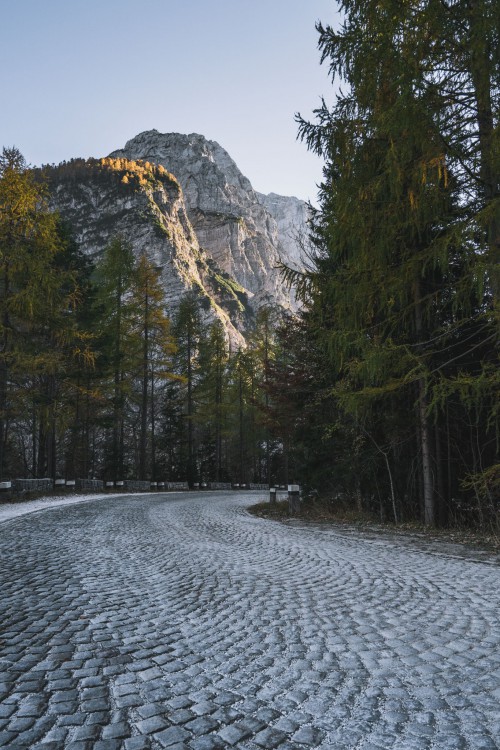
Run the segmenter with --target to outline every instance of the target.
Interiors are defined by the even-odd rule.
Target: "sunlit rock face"
[[[275,302],[285,307],[295,307],[293,299],[285,288],[277,266],[282,262],[295,267],[301,264],[298,238],[307,235],[307,209],[304,201],[272,194],[265,196],[254,191],[248,179],[243,175],[227,152],[217,143],[197,134],[160,133],[153,130],[141,133],[126,143],[123,149],[113,152],[110,156],[145,160],[164,167],[176,176],[183,190],[188,215],[200,245],[214,261],[243,287],[253,294],[253,306],[257,307],[263,303]]]
[[[251,295],[241,288],[201,249],[195,232],[189,221],[181,189],[175,177],[164,170],[150,169],[141,172],[141,165],[126,164],[116,160],[104,159],[100,160],[78,160],[46,170],[51,198],[51,205],[71,226],[74,237],[85,254],[97,260],[113,238],[119,236],[130,243],[137,258],[144,252],[160,271],[169,312],[174,313],[181,298],[190,290],[195,290],[199,298],[201,311],[207,321],[220,319],[233,346],[243,345],[245,331],[251,326],[254,314],[250,300]]]
[[[220,319],[234,348],[242,344],[260,306],[269,304],[296,309],[295,298],[286,287],[277,266],[281,262],[294,267],[300,266],[302,238],[307,235],[307,207],[303,201],[274,194],[267,196],[257,193],[224,148],[200,135],[161,134],[154,130],[139,134],[122,149],[102,159],[79,159],[47,169],[52,205],[71,226],[76,239],[84,252],[95,258],[100,256],[111,239],[119,234],[130,243],[137,257],[144,252],[161,271],[169,311],[173,314],[187,291],[194,290],[200,299],[200,306],[206,320]]]

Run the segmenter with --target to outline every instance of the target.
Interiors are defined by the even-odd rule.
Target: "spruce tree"
[[[456,331],[466,331],[472,316],[481,316],[486,341],[491,332],[481,293],[486,281],[483,249],[489,248],[486,270],[495,296],[495,252],[491,244],[495,198],[478,189],[478,177],[484,186],[493,160],[491,126],[488,147],[484,147],[479,103],[475,115],[465,114],[461,88],[465,83],[467,103],[477,95],[479,83],[474,78],[474,61],[479,54],[489,72],[481,85],[491,93],[493,64],[487,65],[485,46],[472,31],[478,19],[470,4],[346,0],[340,4],[345,16],[340,30],[319,26],[322,61],[328,61],[332,77],[339,78],[348,86],[331,111],[323,102],[314,124],[300,119],[300,133],[310,147],[326,159],[325,174],[320,190],[320,208],[314,221],[314,238],[318,251],[314,270],[299,281],[299,287],[310,299],[310,320],[328,352],[333,369],[332,389],[344,409],[366,430],[366,418],[371,419],[368,433],[378,446],[373,427],[389,412],[397,413],[405,402],[415,406],[406,419],[418,429],[424,521],[432,525],[436,519],[433,467],[437,460],[431,418],[440,419],[436,395],[439,381],[456,373],[448,367],[469,352],[456,341]],[[466,52],[462,36],[461,76],[455,77],[457,47],[451,31],[439,25],[445,11],[456,15],[471,32],[472,49]],[[473,229],[488,224],[488,231],[482,235]],[[493,3],[485,2],[483,10],[488,15]]]

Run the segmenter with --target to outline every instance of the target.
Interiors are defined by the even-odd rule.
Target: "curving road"
[[[259,494],[206,494],[116,497],[32,514],[0,525],[1,566],[0,665],[0,746],[15,750],[135,750],[235,748],[245,750],[316,748],[338,750],[494,750],[500,747],[500,567],[494,563],[395,539],[363,536],[329,528],[271,522],[250,516],[245,509]]]

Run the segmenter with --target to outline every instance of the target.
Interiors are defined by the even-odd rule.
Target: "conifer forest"
[[[45,171],[29,167],[16,147],[5,147],[0,162],[0,477],[87,477],[202,482],[285,484],[292,482],[355,511],[397,523],[416,520],[431,526],[459,525],[498,529],[500,490],[500,242],[499,17],[497,0],[431,0],[410,2],[342,0],[343,22],[336,28],[318,23],[320,57],[336,88],[333,106],[330,91],[312,117],[297,115],[298,138],[325,161],[318,206],[312,208],[304,268],[281,267],[283,283],[295,289],[301,305],[297,314],[264,304],[246,332],[246,346],[231,347],[221,321],[206,322],[196,289],[186,293],[172,315],[155,264],[144,254],[137,258],[127,236],[116,236],[99,257],[86,256],[75,241],[71,226],[50,209]]]

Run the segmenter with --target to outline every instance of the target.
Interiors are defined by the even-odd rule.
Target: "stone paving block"
[[[291,738],[293,742],[310,747],[315,747],[320,744],[325,735],[322,731],[317,728],[310,726],[304,726],[299,729]]]
[[[73,701],[50,704],[48,708],[49,713],[60,716],[73,714],[78,711],[80,705],[78,700]]]
[[[115,698],[115,704],[120,708],[128,708],[137,707],[142,704],[143,700],[138,694],[129,694],[124,696]]]
[[[272,727],[268,727],[260,732],[253,738],[253,742],[266,750],[273,748],[276,748],[287,739],[287,735],[283,732]]]
[[[228,746],[220,739],[221,738],[210,736],[196,738],[189,743],[189,747],[192,750],[222,750]]]
[[[225,742],[232,746],[237,744],[251,736],[252,732],[248,729],[237,723],[224,727],[218,732],[218,736]]]
[[[187,709],[178,709],[168,713],[168,718],[171,723],[181,725],[186,723],[194,718],[195,714],[191,710]]]
[[[69,714],[60,718],[58,723],[62,726],[79,726],[83,724],[87,717],[86,713],[78,712],[73,714]]]
[[[241,700],[241,697],[233,693],[229,692],[223,692],[213,697],[213,702],[220,706],[229,706]]]
[[[146,719],[166,713],[166,708],[164,704],[160,703],[148,703],[137,707],[136,712],[142,719]]]
[[[110,701],[105,697],[89,700],[82,700],[80,704],[81,710],[88,713],[109,710],[110,706]]]
[[[18,733],[16,739],[16,743],[20,746],[31,746],[42,739],[53,726],[53,721],[49,718],[45,718],[35,723],[35,725],[29,729]]]
[[[123,744],[124,746],[124,750],[150,750],[151,745],[149,738],[142,736],[137,736],[126,739]]]
[[[21,693],[34,694],[43,692],[45,688],[46,684],[46,680],[37,680],[18,680],[16,687],[17,692]]]
[[[214,703],[210,701],[203,701],[190,706],[190,710],[195,714],[199,716],[210,714],[217,710],[218,706]]]
[[[30,728],[34,725],[35,721],[34,717],[27,717],[23,718],[15,718],[11,719],[8,725],[8,731],[12,731],[18,733],[26,730]]]
[[[264,707],[259,709],[256,713],[256,718],[266,723],[266,724],[276,720],[280,716],[279,712],[273,709]]]
[[[291,720],[285,716],[281,717],[275,722],[274,727],[288,734],[292,734],[298,729],[300,725],[296,722]]]
[[[212,714],[211,713],[212,718],[218,721],[222,724],[228,724],[243,718],[243,714],[236,708],[231,706],[227,707],[222,707],[220,708]]]
[[[167,700],[168,706],[172,709],[182,709],[191,707],[192,703],[191,699],[185,695],[177,696]]]
[[[0,747],[10,746],[11,744],[17,736],[17,732],[7,731],[2,731],[0,734]]]
[[[92,712],[88,714],[86,720],[87,724],[95,724],[103,726],[109,723],[110,719],[110,711],[98,711],[96,712]]]
[[[96,740],[100,737],[101,733],[101,727],[98,725],[86,725],[76,728],[73,734],[73,740]]]
[[[142,681],[150,681],[156,678],[160,678],[164,676],[162,670],[155,666],[154,666],[145,670],[139,671],[138,675]]]
[[[213,719],[209,716],[201,716],[194,719],[189,722],[185,724],[185,728],[190,732],[196,736],[207,734],[212,731],[216,729],[219,725],[217,721]]]
[[[98,686],[94,687],[83,688],[81,692],[81,697],[82,701],[106,698],[108,695],[108,691],[107,687],[103,686]]]
[[[145,719],[137,722],[135,725],[138,730],[142,734],[148,734],[156,732],[161,730],[168,726],[169,722],[162,716],[158,715],[155,715],[150,718]]]
[[[15,704],[9,704],[3,703],[5,704],[0,704],[0,718],[8,718],[16,711],[16,707]]]
[[[260,719],[255,716],[248,716],[244,715],[238,722],[239,725],[245,728],[252,733],[256,733],[260,731],[265,728],[266,724]]]
[[[131,682],[129,683],[119,684],[115,686],[113,691],[116,696],[123,696],[137,693],[139,689],[136,682]]]
[[[141,691],[142,695],[151,703],[162,701],[166,701],[170,699],[172,694],[170,690],[166,686],[161,688],[157,688],[151,689],[143,688]]]
[[[137,679],[135,674],[131,673],[119,674],[114,680],[115,685],[121,685],[129,683],[136,683]]]
[[[131,733],[128,723],[124,721],[120,721],[103,727],[102,732],[102,739],[121,739],[129,737]]]
[[[117,739],[103,739],[96,742],[93,746],[93,750],[120,750],[121,746],[121,740]]]
[[[50,680],[49,685],[51,691],[59,691],[70,690],[76,688],[77,682],[74,678],[64,678],[66,679]]]
[[[65,746],[65,750],[92,750],[94,746],[94,742],[87,740],[77,740],[69,742]]]
[[[182,743],[190,738],[190,733],[181,727],[171,726],[169,728],[154,734],[155,741],[159,742],[162,747],[170,747],[175,744]]]
[[[77,700],[79,699],[79,692],[75,689],[70,690],[66,690],[58,691],[54,692],[51,696],[51,703],[55,704]]]

